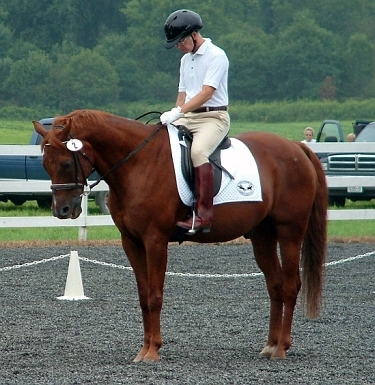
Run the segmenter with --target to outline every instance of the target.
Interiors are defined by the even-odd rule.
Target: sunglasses
[[[186,41],[190,36],[188,36],[178,41],[176,45],[177,47],[180,46],[184,45]]]

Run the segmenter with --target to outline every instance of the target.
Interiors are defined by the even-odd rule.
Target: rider
[[[230,120],[228,112],[228,96],[227,85],[229,61],[224,51],[212,43],[210,39],[202,37],[199,31],[203,26],[201,18],[197,13],[186,9],[174,11],[167,19],[164,28],[166,40],[166,48],[170,49],[175,46],[183,53],[180,64],[180,74],[177,99],[174,108],[162,114],[160,119],[163,124],[169,124],[173,122],[177,125],[184,125],[193,134],[193,143],[191,149],[192,162],[194,167],[195,185],[197,200],[196,208],[197,214],[181,222],[177,222],[177,226],[188,229],[193,233],[199,229],[209,233],[213,211],[214,177],[214,169],[208,158],[228,133],[230,126]]]

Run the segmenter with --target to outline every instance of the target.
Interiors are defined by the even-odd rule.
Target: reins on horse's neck
[[[159,119],[162,114],[161,112],[157,111],[151,111],[147,112],[141,115],[134,119],[135,120],[139,120],[144,117],[148,115],[155,114],[159,115],[158,116],[159,121],[160,123],[160,119]],[[156,118],[152,118],[150,119],[145,123],[147,124],[151,122],[151,121],[155,119]]]
[[[151,134],[139,145],[124,158],[116,164],[108,171],[103,175],[98,178],[95,182],[90,185],[89,186],[90,190],[94,187],[96,186],[103,180],[112,172],[118,168],[122,165],[138,152],[147,144],[152,140],[155,135],[159,132],[161,128],[166,127],[164,126],[158,126],[155,131]]]

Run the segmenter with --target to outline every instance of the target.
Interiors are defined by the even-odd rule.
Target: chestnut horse
[[[50,176],[53,196],[52,210],[54,216],[62,219],[79,217],[81,210],[81,197],[89,176],[94,168],[109,186],[108,203],[113,220],[121,233],[122,245],[135,274],[143,320],[144,332],[143,345],[133,361],[158,361],[162,341],[160,323],[167,258],[168,242],[176,241],[178,232],[176,222],[185,219],[190,210],[179,199],[167,129],[162,124],[147,124],[100,111],[88,110],[76,110],[67,115],[55,118],[52,129],[48,133],[39,122],[33,122],[36,131],[43,136],[43,164]],[[267,357],[285,359],[287,350],[291,347],[291,329],[294,310],[298,294],[302,285],[302,304],[308,317],[316,317],[320,310],[326,250],[327,190],[325,176],[320,163],[314,153],[303,144],[290,141],[270,133],[253,132],[240,134],[236,137],[248,146],[253,154],[259,169],[263,201],[230,203],[215,205],[210,233],[198,233],[186,237],[191,241],[205,243],[225,242],[243,236],[250,239],[257,264],[264,274],[270,299],[270,314],[268,339],[260,354]],[[72,138],[79,140],[73,143]]]

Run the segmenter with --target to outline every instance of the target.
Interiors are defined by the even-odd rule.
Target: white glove
[[[172,108],[170,111],[165,112],[160,116],[160,120],[162,124],[169,124],[184,116],[184,113],[182,113],[181,108],[180,106]]]

